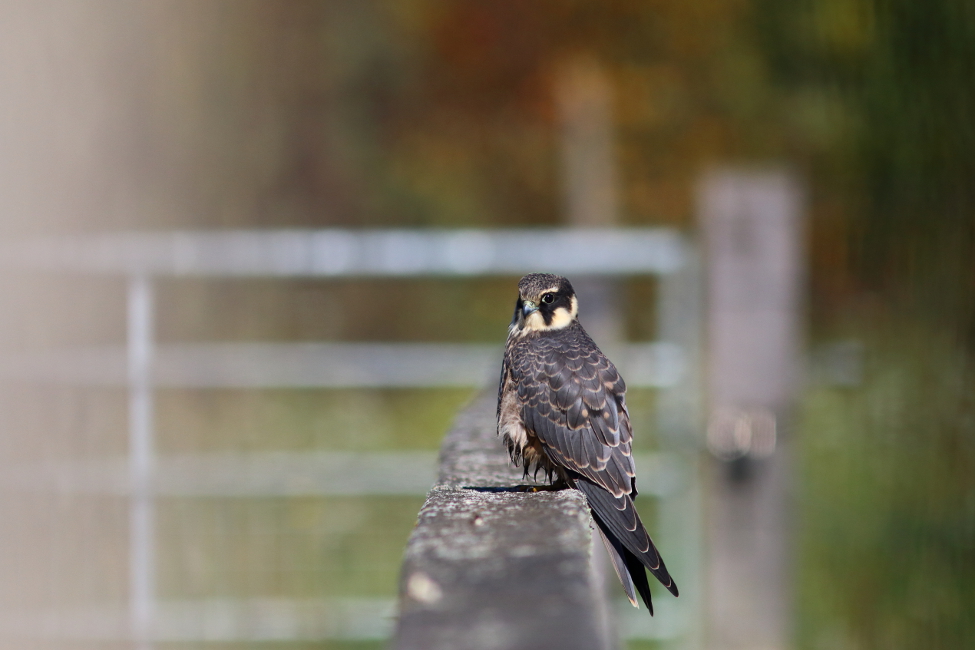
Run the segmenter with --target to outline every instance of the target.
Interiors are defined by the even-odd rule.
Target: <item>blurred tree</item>
[[[616,85],[617,154],[622,168],[624,222],[690,224],[692,187],[704,165],[729,158],[762,159],[780,154],[781,133],[771,125],[770,95],[761,55],[742,27],[748,4],[735,0],[688,4],[671,0],[615,0],[597,5],[572,0],[516,1],[407,0],[398,2],[191,2],[172,0],[147,8],[147,39],[140,47],[142,99],[134,110],[142,116],[146,134],[139,144],[140,178],[157,210],[141,221],[203,225],[285,225],[366,224],[441,225],[538,224],[560,222],[557,133],[553,94],[556,72],[565,60],[584,54],[605,65]]]
[[[783,105],[784,119],[796,126],[797,146],[811,162],[820,188],[820,208],[829,213],[831,200],[841,202],[854,249],[849,261],[860,287],[900,294],[905,306],[929,314],[932,322],[951,323],[967,334],[970,347],[975,347],[975,317],[970,301],[975,275],[975,158],[975,86],[975,9],[965,0],[937,0],[921,3],[904,0],[821,0],[791,3],[757,0],[756,21],[776,82],[788,92]],[[834,246],[827,235],[821,246]]]

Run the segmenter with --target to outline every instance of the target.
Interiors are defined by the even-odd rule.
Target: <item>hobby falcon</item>
[[[601,352],[578,321],[578,301],[570,282],[562,276],[534,273],[521,278],[514,315],[506,343],[498,398],[498,431],[514,463],[523,465],[526,474],[542,472],[557,485],[582,490],[628,599],[637,608],[637,591],[652,615],[653,611],[645,567],[676,597],[678,590],[640,519],[632,501],[637,494],[634,463],[631,453],[632,430],[625,404],[625,384],[611,361]]]

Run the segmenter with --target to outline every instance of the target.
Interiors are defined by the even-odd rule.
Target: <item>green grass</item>
[[[160,501],[158,520],[160,539],[159,593],[162,598],[248,597],[252,598],[395,597],[402,553],[423,501],[423,497],[397,497],[309,498],[169,499]]]
[[[438,449],[444,434],[457,413],[476,393],[472,389],[332,390],[305,389],[301,390],[173,390],[157,391],[157,446],[161,453],[182,453],[224,451],[238,452],[324,450],[383,451],[403,449]]]

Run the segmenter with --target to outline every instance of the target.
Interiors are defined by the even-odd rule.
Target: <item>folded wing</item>
[[[525,427],[541,440],[550,459],[565,469],[576,487],[586,494],[592,512],[628,597],[635,604],[635,591],[639,592],[652,614],[649,587],[643,566],[676,596],[678,591],[639,517],[632,500],[636,495],[635,469],[631,453],[632,433],[624,398],[625,385],[615,367],[587,338],[567,345],[565,341],[538,341],[537,354],[525,356],[509,367],[517,387]]]

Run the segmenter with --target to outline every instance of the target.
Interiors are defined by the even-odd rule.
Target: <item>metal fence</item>
[[[375,638],[385,634],[377,621],[390,613],[388,603],[281,600],[156,601],[156,501],[168,497],[289,497],[342,494],[423,494],[432,482],[435,460],[433,452],[361,453],[344,452],[224,454],[160,457],[154,451],[154,389],[161,387],[198,388],[296,388],[481,386],[495,380],[501,351],[499,346],[417,343],[202,343],[158,346],[154,333],[154,280],[167,277],[338,278],[515,276],[541,270],[577,277],[657,276],[661,282],[657,307],[660,341],[619,346],[613,354],[630,386],[661,389],[658,409],[670,456],[637,459],[642,471],[651,473],[641,492],[661,497],[659,526],[664,545],[684,553],[668,562],[687,584],[698,581],[700,545],[695,436],[700,409],[699,379],[700,293],[699,265],[693,245],[670,229],[543,229],[535,230],[353,230],[188,232],[107,235],[26,241],[0,247],[0,259],[5,266],[56,273],[101,275],[127,278],[127,345],[9,356],[0,363],[0,380],[127,387],[129,440],[127,460],[47,462],[4,472],[4,484],[19,489],[54,489],[127,496],[129,506],[129,606],[126,626],[105,612],[60,613],[56,624],[39,614],[1,623],[13,628],[56,628],[63,634],[96,639],[120,634],[146,649],[155,641],[256,640],[303,640],[328,637]],[[663,604],[657,623],[626,618],[630,636],[674,640],[689,639],[701,610],[692,590],[667,613]]]

